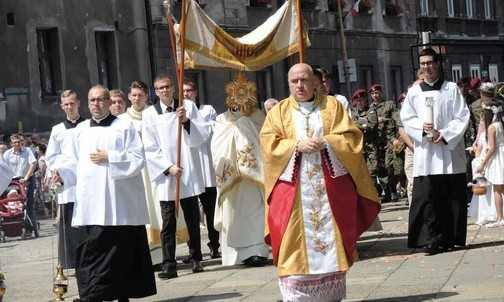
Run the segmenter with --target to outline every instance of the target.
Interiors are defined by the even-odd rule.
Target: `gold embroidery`
[[[254,169],[256,169],[258,165],[257,161],[257,157],[254,153],[252,144],[247,144],[243,149],[239,150],[237,150],[238,164],[242,166],[248,167]]]
[[[327,218],[327,215],[321,215],[322,207],[322,199],[325,189],[323,184],[314,180],[314,176],[321,173],[322,171],[321,165],[319,163],[319,157],[317,154],[310,164],[312,166],[307,169],[307,174],[309,183],[313,190],[310,211],[309,220],[313,223],[314,229],[314,239],[315,251],[316,251],[325,255],[328,249],[328,244],[321,238],[319,238],[320,232],[320,228],[324,223]]]
[[[228,177],[232,176],[234,172],[234,168],[231,164],[229,159],[227,159],[224,164],[222,175],[220,175],[216,174],[216,181],[218,186],[220,187],[222,183],[225,183],[228,179]]]

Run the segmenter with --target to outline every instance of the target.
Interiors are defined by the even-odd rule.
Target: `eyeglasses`
[[[103,104],[104,102],[109,100],[109,98],[93,98],[88,100],[89,103],[93,103],[98,102],[99,104]]]
[[[157,86],[156,90],[160,90],[169,89],[173,87],[173,84],[169,84],[164,86],[158,87]]]
[[[431,60],[430,61],[420,62],[420,66],[431,66],[436,62],[432,60]]]

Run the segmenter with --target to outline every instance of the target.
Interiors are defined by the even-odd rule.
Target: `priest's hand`
[[[175,165],[171,165],[169,169],[169,173],[173,176],[178,179],[180,179],[181,176],[183,171],[183,168],[179,167]]]
[[[90,160],[94,163],[96,164],[104,162],[108,162],[108,153],[106,150],[98,149],[97,148],[96,152],[91,153],[90,156]]]
[[[321,137],[316,137],[314,138],[308,138],[304,140],[300,140],[297,145],[297,148],[298,152],[305,153],[313,153],[318,152],[324,149],[325,147],[325,142],[323,138]]]
[[[181,118],[182,123],[186,123],[188,119],[186,115],[186,112],[184,107],[183,106],[178,108],[177,109],[177,113],[180,120]]]

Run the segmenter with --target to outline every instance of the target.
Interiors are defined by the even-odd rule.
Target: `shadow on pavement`
[[[448,298],[459,294],[451,292],[438,292],[440,293],[427,294],[423,294],[408,296],[394,297],[390,297],[378,299],[361,300],[361,301],[372,302],[412,302],[431,301],[442,298]]]
[[[196,301],[200,302],[211,301],[221,301],[223,300],[235,298],[243,296],[243,295],[239,293],[234,292],[232,293],[221,293],[213,295],[198,295]],[[194,299],[196,297],[190,296],[186,297],[173,299],[161,300],[155,300],[158,302],[179,302],[190,301]]]

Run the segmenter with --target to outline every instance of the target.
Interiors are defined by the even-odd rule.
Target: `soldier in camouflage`
[[[384,193],[379,199],[383,202],[389,202],[393,198],[392,193],[394,193],[394,197],[397,199],[395,184],[398,182],[391,176],[392,183],[389,184],[388,170],[390,170],[386,165],[385,161],[388,144],[394,139],[393,132],[388,129],[390,121],[391,121],[393,112],[395,111],[395,106],[393,102],[382,99],[382,87],[378,84],[374,84],[369,89],[369,93],[373,101],[369,109],[375,111],[378,117],[378,143],[377,147],[378,163],[378,178],[382,189]]]
[[[358,127],[363,133],[363,154],[367,164],[368,169],[372,178],[376,188],[378,189],[379,187],[377,179],[377,168],[378,164],[377,155],[378,129],[377,131],[378,121],[377,113],[373,110],[369,110],[367,102],[367,95],[366,91],[362,89],[358,89],[352,96],[352,102],[355,106],[351,111],[351,117]]]

